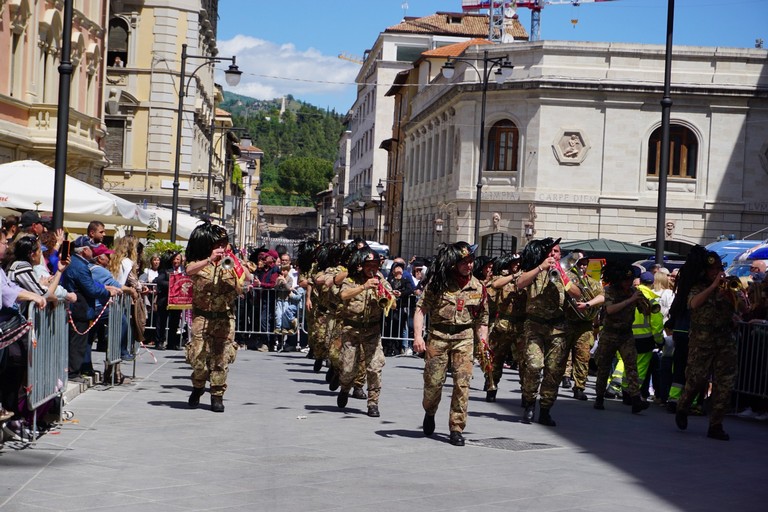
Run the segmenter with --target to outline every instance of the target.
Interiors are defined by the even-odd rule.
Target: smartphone
[[[62,244],[59,251],[59,257],[61,261],[65,261],[70,259],[71,253],[71,241],[65,240]]]

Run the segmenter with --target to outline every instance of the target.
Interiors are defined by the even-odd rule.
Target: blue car
[[[714,242],[707,245],[706,249],[714,252],[718,254],[726,268],[730,266],[737,257],[749,249],[762,244],[763,242],[759,240],[724,240],[722,241]]]

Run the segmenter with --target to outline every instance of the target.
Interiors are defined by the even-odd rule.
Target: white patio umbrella
[[[65,187],[64,216],[65,221],[86,222],[93,220],[99,220],[105,224],[141,226],[148,226],[152,220],[150,213],[131,202],[67,175]],[[32,210],[43,211],[52,211],[53,204],[55,169],[44,164],[30,159],[0,165],[0,207],[18,211]]]

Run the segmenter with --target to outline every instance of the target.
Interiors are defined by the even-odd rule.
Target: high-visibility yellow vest
[[[644,315],[636,308],[633,326],[633,334],[635,339],[650,337],[652,336],[657,344],[663,344],[663,315],[661,312]],[[652,304],[658,304],[658,296],[649,288],[642,284],[637,287]]]

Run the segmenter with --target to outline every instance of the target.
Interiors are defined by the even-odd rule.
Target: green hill
[[[231,93],[224,92],[224,101],[218,106],[232,114],[234,126],[246,129],[254,145],[264,152],[261,179],[261,204],[273,205],[313,206],[314,195],[325,189],[333,174],[333,163],[337,157],[339,137],[343,129],[342,120],[343,116],[335,112],[321,109],[287,96],[285,113],[280,115],[281,99],[259,100]]]

